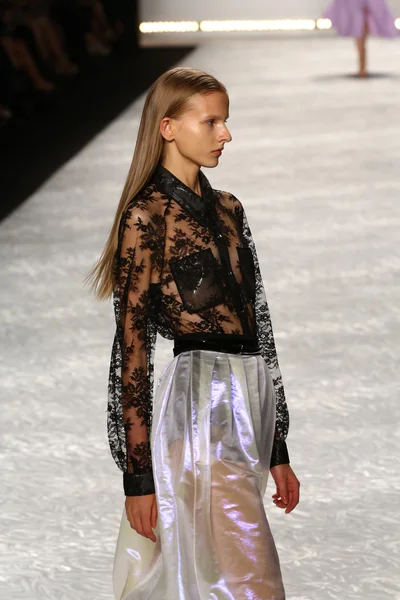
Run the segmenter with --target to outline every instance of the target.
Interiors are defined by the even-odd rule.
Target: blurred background
[[[187,53],[186,48],[141,50],[139,46],[139,2],[129,0],[0,0],[0,126],[2,199],[0,213],[3,217],[22,201],[56,169],[68,159],[133,100],[145,90],[155,78]],[[21,164],[26,166],[23,179],[18,175]]]
[[[302,483],[300,505],[288,516],[272,505],[273,482],[269,482],[264,504],[278,549],[288,600],[400,600],[399,500],[400,414],[398,366],[400,361],[400,255],[398,251],[400,220],[400,127],[399,123],[400,57],[400,0],[388,0],[390,37],[369,36],[367,43],[369,78],[359,79],[356,40],[340,36],[324,16],[329,0],[202,0],[0,0],[0,349],[3,357],[0,363],[0,598],[7,600],[112,600],[112,563],[124,501],[121,475],[110,456],[106,430],[107,377],[114,328],[112,303],[97,303],[82,282],[104,247],[131,160],[146,91],[159,74],[178,64],[210,71],[226,85],[230,96],[230,130],[233,137],[217,169],[205,171],[214,188],[229,190],[243,202],[255,238],[269,302],[291,420],[288,443],[293,468]],[[169,342],[157,340],[156,376],[172,356]]]
[[[243,3],[228,0],[197,2],[180,0],[152,0],[140,2],[136,0],[0,0],[0,172],[4,196],[0,208],[0,217],[6,215],[29,195],[43,181],[146,89],[157,76],[190,52],[195,45],[225,40],[276,39],[302,37],[330,39],[334,34],[329,21],[321,18],[327,6],[327,0],[283,0],[278,3],[262,0],[253,0]],[[400,15],[400,0],[388,0],[394,15]],[[17,176],[19,161],[29,166],[23,178]]]

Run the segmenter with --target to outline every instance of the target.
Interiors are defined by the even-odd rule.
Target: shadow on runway
[[[399,79],[400,74],[394,73],[370,73],[366,78],[361,78],[355,73],[340,74],[340,73],[328,74],[313,76],[312,80],[323,81],[342,80],[351,79],[349,80],[365,81],[377,79]]]

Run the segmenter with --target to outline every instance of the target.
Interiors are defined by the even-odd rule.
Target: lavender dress
[[[334,0],[325,12],[323,16],[331,20],[333,25],[341,36],[362,37],[365,19],[367,19],[369,33],[373,35],[384,37],[396,37],[399,33],[394,24],[395,19],[388,6],[386,0]]]

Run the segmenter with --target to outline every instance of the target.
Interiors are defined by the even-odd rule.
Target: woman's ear
[[[161,120],[160,125],[160,132],[162,136],[165,140],[169,142],[174,140],[174,132],[173,125],[172,121],[174,120],[169,117],[166,117]]]

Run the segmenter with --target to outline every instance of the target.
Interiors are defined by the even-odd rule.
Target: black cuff
[[[144,474],[136,474],[125,472],[123,474],[123,484],[125,496],[139,496],[151,494],[155,494],[155,490],[152,471]]]
[[[287,446],[285,441],[274,440],[272,451],[270,464],[270,468],[282,464],[290,464],[289,457]]]

